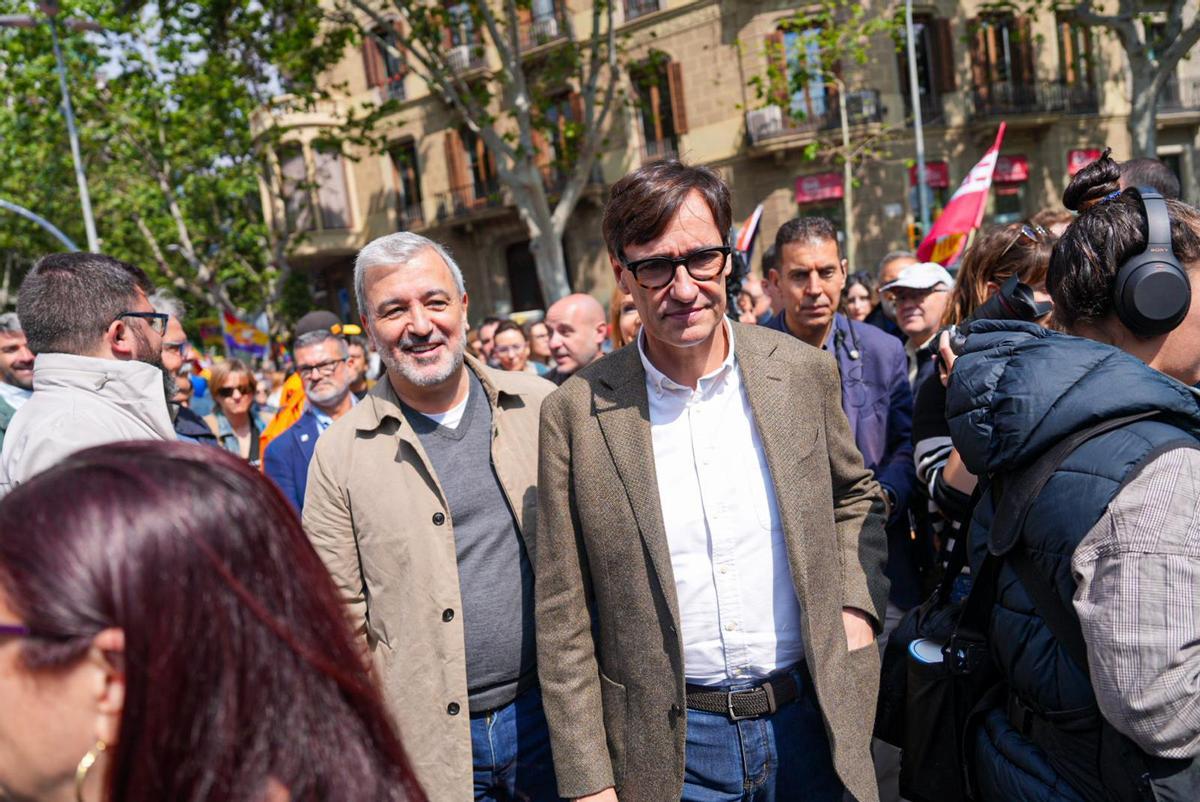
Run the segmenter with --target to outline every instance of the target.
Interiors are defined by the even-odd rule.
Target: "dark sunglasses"
[[[631,262],[623,261],[624,267],[629,270],[638,284],[645,289],[659,289],[668,285],[674,280],[678,267],[683,266],[694,281],[709,281],[720,275],[731,252],[730,246],[721,245],[703,248],[681,257],[656,256]]]
[[[225,387],[219,388],[216,392],[219,398],[230,398],[236,392],[243,396],[251,395],[253,393],[253,389],[247,385],[248,386],[230,387]]]
[[[1023,238],[1025,238],[1035,243],[1041,242],[1043,238],[1047,238],[1051,235],[1044,227],[1034,224],[1024,223],[1010,242],[1000,254],[1000,259],[1019,241]]]

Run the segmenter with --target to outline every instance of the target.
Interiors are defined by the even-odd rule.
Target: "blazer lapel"
[[[742,381],[765,453],[783,529],[798,598],[803,602],[806,597],[807,565],[801,543],[806,522],[796,482],[805,481],[799,468],[802,461],[815,444],[813,416],[822,414],[820,408],[795,395],[784,365],[774,357],[776,346],[764,338],[758,342],[747,342],[753,338],[743,326],[736,326],[735,349]]]
[[[593,384],[596,415],[611,457],[631,505],[638,528],[652,563],[662,593],[675,622],[680,619],[669,549],[663,522],[654,457],[645,375],[636,346],[630,346],[603,358],[608,370]]]

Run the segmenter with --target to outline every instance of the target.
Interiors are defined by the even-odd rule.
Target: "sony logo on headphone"
[[[1156,253],[1165,253],[1169,251],[1169,247],[1159,246],[1150,246],[1148,249],[1149,252]]]

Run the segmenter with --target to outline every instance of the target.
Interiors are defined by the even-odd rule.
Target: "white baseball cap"
[[[903,270],[897,279],[880,287],[880,292],[896,288],[921,289],[930,289],[942,284],[949,288],[954,287],[954,279],[946,269],[937,263],[923,262],[910,265]]]

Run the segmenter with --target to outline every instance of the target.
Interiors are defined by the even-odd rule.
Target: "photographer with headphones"
[[[988,568],[991,582],[983,636],[1003,682],[985,697],[966,727],[966,758],[977,800],[1200,800],[1200,584],[1200,397],[1189,387],[1200,380],[1200,303],[1192,300],[1200,279],[1200,212],[1148,189],[1119,189],[1120,171],[1108,152],[1076,175],[1062,197],[1066,206],[1081,213],[1053,247],[1047,283],[1061,335],[1027,323],[983,319],[968,325],[949,379],[947,413],[954,444],[967,468],[984,482],[968,533],[972,573]],[[1021,483],[1020,476],[1031,464],[1043,471],[1043,484]],[[1007,515],[1024,491],[1022,515]]]

